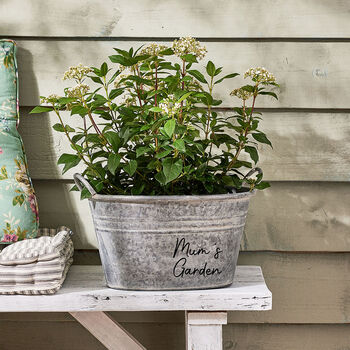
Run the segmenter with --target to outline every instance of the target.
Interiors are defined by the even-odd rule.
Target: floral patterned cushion
[[[19,119],[18,88],[18,76],[16,58],[16,45],[14,41],[8,40],[0,40],[0,243],[10,243],[29,238],[36,237],[38,230],[38,210],[36,198],[30,177],[28,173],[26,158],[24,151],[22,140],[17,130]]]

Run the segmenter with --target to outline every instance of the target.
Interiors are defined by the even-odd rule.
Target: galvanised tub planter
[[[137,196],[99,195],[81,175],[75,173],[74,178],[77,185],[82,190],[82,183],[92,194],[89,202],[99,246],[100,255],[108,287],[119,289],[144,290],[173,290],[202,289],[223,287],[232,284],[250,198],[254,194],[249,192],[218,195],[182,196]]]

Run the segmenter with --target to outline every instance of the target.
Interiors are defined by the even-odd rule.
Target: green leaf
[[[187,54],[182,56],[181,55],[181,60],[182,58],[185,62],[194,63],[198,63],[196,56],[192,54]]]
[[[136,172],[137,166],[137,161],[135,160],[131,160],[123,166],[123,169],[131,176]]]
[[[109,171],[114,175],[115,175],[115,172],[120,163],[121,157],[119,154],[110,153],[112,154],[109,154],[107,165]]]
[[[271,185],[267,182],[261,181],[261,182],[255,185],[254,187],[259,190],[261,190],[271,187]]]
[[[71,127],[67,124],[65,126],[66,130],[68,133],[71,132],[75,132],[75,129]]]
[[[52,111],[53,109],[53,107],[37,106],[31,110],[30,113],[31,114],[43,113]]]
[[[132,195],[140,195],[142,192],[145,186],[145,184],[141,182],[142,183],[135,184],[135,186],[133,187],[131,191]]]
[[[61,155],[57,162],[57,164],[65,164],[73,162],[79,162],[80,160],[79,156],[74,154],[67,154],[65,153]]]
[[[128,51],[116,48],[113,49],[118,52],[120,54],[125,57],[130,57],[129,53]]]
[[[261,143],[267,144],[271,146],[272,148],[272,145],[270,141],[266,136],[264,133],[253,133],[252,136],[255,140]]]
[[[245,146],[244,150],[249,154],[251,158],[254,162],[256,164],[258,162],[259,158],[259,156],[256,148],[251,146]]]
[[[170,154],[172,151],[170,150],[167,150],[163,151],[159,153],[156,154],[156,158],[159,159],[163,158]]]
[[[89,76],[92,81],[94,81],[94,82],[102,85],[103,83],[100,77],[93,76]]]
[[[137,158],[146,153],[150,151],[151,150],[150,148],[146,146],[147,147],[138,147],[136,150],[136,156]]]
[[[172,181],[178,177],[181,174],[182,170],[183,164],[181,159],[167,158],[165,159],[164,159],[162,163],[163,167],[163,171],[166,178],[166,183],[168,183]]]
[[[63,105],[76,101],[76,98],[68,97],[62,97],[58,99],[58,103],[62,105]]]
[[[278,100],[278,97],[274,92],[262,91],[258,93],[260,94],[258,95],[268,95],[273,97]]]
[[[121,145],[121,141],[119,135],[115,132],[109,131],[111,132],[108,132],[104,133],[104,135],[107,140],[111,145],[114,152],[117,153],[118,153],[120,145]]]
[[[181,98],[176,102],[180,103],[184,100],[188,98],[186,97],[188,97],[194,92],[190,91],[192,92],[188,92],[182,95]]]
[[[220,74],[222,70],[222,67],[220,67],[216,69],[215,72],[214,76],[216,76]]]
[[[221,83],[222,81],[226,79],[233,78],[239,75],[238,73],[234,73],[227,75],[222,78],[218,80],[213,84],[216,84]]]
[[[114,89],[110,91],[112,92],[110,92],[108,97],[109,97],[110,100],[112,100],[121,95],[122,93],[123,95],[124,89],[120,88],[118,89]]]
[[[61,125],[63,124],[57,123],[51,127],[53,128],[53,129],[58,132],[65,132],[64,127]]]
[[[212,193],[214,188],[213,189],[213,185],[214,184],[205,182],[204,185],[204,186],[208,193]]]
[[[60,158],[58,159],[57,164],[64,164],[64,166],[62,172],[63,174],[67,172],[70,169],[78,165],[81,160],[79,156],[78,155],[68,154],[62,154]]]
[[[216,69],[214,63],[211,61],[210,60],[207,64],[206,69],[207,72],[210,77],[214,77]]]
[[[86,199],[91,198],[92,195],[91,194],[88,190],[87,188],[83,188],[82,192],[81,190],[80,199],[82,200]]]
[[[176,139],[173,144],[174,147],[181,152],[185,152],[186,150],[185,144],[183,139]]]
[[[83,116],[84,116],[88,113],[88,109],[82,106],[78,105],[73,107],[72,107],[71,111],[71,115],[75,115],[77,114]]]
[[[106,62],[104,62],[101,66],[100,71],[102,76],[105,76],[107,74],[108,70],[108,66]]]
[[[172,137],[172,136],[174,132],[176,123],[174,119],[171,119],[167,121],[164,126],[164,130],[166,134],[170,137]]]
[[[12,201],[13,206],[16,206],[18,203],[20,207],[23,204],[24,200],[24,195],[22,194],[23,195],[19,195],[13,198],[13,203]]]
[[[138,62],[129,58],[126,58],[120,55],[112,55],[108,58],[114,63],[118,63],[124,66],[131,66]]]
[[[162,185],[164,185],[168,182],[166,182],[166,177],[163,172],[162,170],[161,172],[159,172],[155,175],[155,179]]]
[[[159,107],[155,107],[157,106],[150,108],[149,111],[154,112],[160,112],[163,110]]]
[[[207,82],[203,74],[201,73],[197,70],[188,70],[187,73],[193,76],[199,81],[202,83],[207,84]]]
[[[164,50],[159,52],[159,55],[173,55],[174,53],[174,51],[170,48],[168,48]]]

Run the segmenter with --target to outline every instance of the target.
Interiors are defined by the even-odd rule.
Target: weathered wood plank
[[[239,257],[239,264],[261,264],[267,284],[273,295],[273,309],[262,313],[252,312],[239,312],[229,313],[228,323],[258,323],[262,322],[273,323],[350,323],[350,298],[349,294],[350,286],[350,253],[321,254],[277,253],[254,253],[242,252]]]
[[[223,345],[225,350],[282,350],[339,350],[345,350],[349,349],[350,338],[349,334],[350,330],[350,325],[319,325],[230,325],[223,327],[224,344]]]
[[[222,347],[226,350],[245,350],[249,349],[260,350],[295,350],[299,349],[316,350],[348,350],[350,325],[332,325],[328,324],[302,325],[282,325],[230,324],[223,327],[224,342]],[[17,321],[19,322],[1,322],[0,326],[4,334],[16,334],[16,336],[0,337],[0,348],[8,350],[28,350],[28,343],[33,349],[40,350],[104,350],[106,349],[76,322],[38,322],[32,323]],[[123,324],[126,328],[143,342],[149,350],[183,350],[185,346],[184,324],[145,324],[135,323],[133,324]]]
[[[186,350],[209,350],[207,349],[223,350],[223,345],[222,326],[227,324],[227,312],[186,312],[185,324],[186,330]]]
[[[350,181],[350,143],[349,139],[350,129],[349,119],[350,115],[346,113],[301,113],[279,112],[265,112],[261,128],[270,138],[274,147],[273,151],[269,146],[259,146],[261,151],[259,166],[264,170],[265,179],[272,181]],[[60,178],[71,179],[74,172],[80,169],[75,168],[63,175],[56,164],[57,160],[62,153],[73,153],[64,133],[58,133],[51,128],[57,121],[55,114],[28,115],[30,109],[22,107],[22,118],[20,126],[20,131],[23,137],[28,158],[31,175],[34,179],[56,179]],[[71,117],[66,112],[65,121],[74,127],[81,126],[79,117]]]
[[[350,216],[349,212],[350,204],[350,196],[347,196],[350,184],[346,183],[272,183],[272,188],[259,192],[251,201],[244,236],[242,240],[242,249],[247,250],[313,251],[350,251]],[[71,185],[60,182],[46,181],[35,181],[34,184],[39,200],[41,227],[57,227],[64,224],[72,228],[75,233],[73,239],[77,249],[95,249],[97,245],[90,211],[87,200],[81,201],[77,192],[68,192]],[[85,251],[76,256],[77,263],[85,263],[91,260],[95,265],[98,261]]]
[[[27,350],[31,349],[40,350],[106,350],[106,348],[86,330],[76,322],[20,322],[4,322],[0,321],[0,327],[3,333],[9,335],[0,337],[0,348],[4,350]],[[145,345],[146,349],[153,350],[181,350],[185,348],[184,324],[138,324],[123,324],[124,327]],[[119,350],[126,350],[125,347]]]
[[[122,348],[133,350],[146,350],[137,340],[118,323],[111,319],[110,316],[103,312],[74,312],[70,314],[107,348],[107,349],[112,350],[118,350]]]
[[[244,73],[246,69],[256,66],[264,66],[269,70],[274,73],[281,86],[279,101],[275,101],[272,97],[264,97],[256,104],[260,107],[309,108],[350,108],[350,100],[345,98],[341,92],[347,89],[350,76],[348,43],[340,42],[333,43],[325,42],[209,42],[205,44],[209,52],[206,58],[225,68],[224,74],[234,72]],[[26,106],[32,106],[39,103],[39,96],[54,93],[62,94],[65,84],[61,79],[64,71],[70,66],[81,62],[87,65],[99,65],[111,55],[114,47],[128,48],[132,46],[137,47],[145,43],[140,41],[57,41],[19,41],[18,57],[21,83],[20,90],[20,104]],[[224,101],[223,106],[230,106],[235,105],[239,102],[228,95],[231,90],[247,82],[241,76],[232,80],[228,80],[218,86],[217,91],[217,96]]]
[[[350,283],[350,253],[299,254],[293,253],[240,252],[239,264],[261,264],[264,272],[266,282],[273,295],[273,310],[264,312],[235,312],[229,313],[228,322],[237,324],[241,323],[306,324],[310,323],[329,324],[350,324],[350,299],[349,295]],[[151,324],[164,323],[182,323],[184,319],[183,312],[148,312],[142,313],[114,312],[110,314],[119,322]],[[8,323],[22,320],[28,324],[39,322],[41,317],[43,321],[67,321],[67,316],[56,314],[51,316],[45,315],[39,317],[35,314],[5,314],[0,314],[0,322]],[[147,343],[143,343],[147,348]]]
[[[0,312],[69,312],[92,332],[94,331],[90,326],[90,321],[79,314],[83,312],[110,311],[187,311],[250,310],[263,311],[271,309],[272,303],[271,293],[266,286],[260,267],[256,266],[240,266],[236,268],[233,284],[225,288],[215,289],[180,291],[139,291],[111,289],[107,287],[101,266],[75,266],[71,267],[63,286],[54,296],[38,298],[34,296],[14,295],[10,296],[4,295],[0,296]],[[100,315],[96,313],[96,317],[106,319]],[[112,338],[110,344],[114,343]]]
[[[350,299],[349,295],[350,283],[350,253],[334,253],[312,254],[252,252],[241,252],[239,258],[239,264],[261,264],[267,284],[273,295],[273,310],[264,312],[237,312],[229,313],[228,323],[272,323],[305,324],[309,323],[336,324],[350,323]],[[157,312],[137,313],[122,312],[124,313],[111,313],[118,322],[162,323],[183,322],[183,313],[161,313]],[[20,320],[20,316],[5,314],[3,319],[7,322]],[[35,316],[26,316],[24,319],[28,324]],[[143,343],[147,349],[147,344]],[[44,319],[48,320],[46,315]]]
[[[16,0],[9,2],[2,2],[0,6],[1,13],[7,13],[0,25],[0,35],[33,36],[80,36],[103,37],[119,36],[136,37],[171,37],[191,34],[198,37],[226,37],[230,38],[269,37],[323,37],[327,38],[338,37],[350,37],[350,28],[348,18],[348,5],[346,1],[338,0],[332,2],[325,0],[298,1],[288,0],[268,0],[263,2],[258,0],[247,1],[241,0],[222,0],[214,3],[210,0],[203,0],[199,2],[195,0],[182,1],[170,0],[166,2],[155,2],[151,0],[145,0],[132,7],[127,0],[109,0],[101,2],[77,0],[50,1],[43,6],[36,0],[25,1]],[[64,8],[64,16],[61,15]]]

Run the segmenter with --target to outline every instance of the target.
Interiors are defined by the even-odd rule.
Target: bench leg
[[[138,341],[119,324],[115,321],[110,318],[106,313],[102,312],[71,312],[70,314],[81,324],[93,335],[109,350],[119,350],[123,349],[132,350],[147,350]]]
[[[194,312],[186,311],[186,350],[223,350],[222,329],[222,325],[227,323],[227,312]]]

